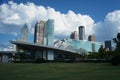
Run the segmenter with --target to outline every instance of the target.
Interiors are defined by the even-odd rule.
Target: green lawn
[[[14,63],[0,63],[0,80],[120,80],[120,66],[112,66],[111,64],[107,63],[48,63],[38,64],[34,64],[30,63],[32,64],[24,63],[26,64]]]

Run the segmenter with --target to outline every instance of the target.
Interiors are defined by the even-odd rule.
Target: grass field
[[[112,66],[111,64],[107,63],[51,63],[35,64],[31,64],[33,63],[29,64],[24,63],[26,64],[15,63],[17,64],[13,63],[12,64],[10,63],[0,63],[0,80],[120,80],[120,66]]]

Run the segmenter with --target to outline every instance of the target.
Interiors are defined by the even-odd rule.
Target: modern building
[[[30,62],[34,61],[38,59],[42,59],[50,61],[54,61],[53,60],[55,61],[72,60],[74,59],[75,60],[80,60],[81,58],[81,53],[80,55],[77,51],[68,49],[60,48],[59,48],[55,46],[49,46],[37,44],[25,42],[17,41],[11,41],[11,43],[15,44],[18,48],[18,49],[15,55],[18,57],[17,60],[18,61],[29,62],[30,60]]]
[[[110,50],[112,50],[111,40],[107,40],[106,42],[105,40],[105,49]]]
[[[79,40],[85,40],[85,27],[83,26],[79,26]]]
[[[12,61],[13,57],[13,53],[14,55],[15,51],[0,51],[0,62],[5,63]]]
[[[20,41],[27,41],[28,39],[28,34],[29,30],[27,25],[26,22],[21,30],[21,36]]]
[[[53,46],[54,42],[54,20],[50,19],[48,19],[45,24],[44,38],[44,45],[51,46]]]
[[[53,37],[54,33],[54,20],[50,19],[49,19],[46,21],[41,20],[39,23],[36,23],[34,31],[34,43],[40,44],[43,45],[53,46],[54,36]]]
[[[43,45],[48,46],[49,46],[53,47],[54,45],[54,20],[50,19],[48,19],[45,24],[44,38],[44,42]],[[49,60],[54,60],[54,54],[53,50],[46,50],[48,51],[44,50],[43,52],[44,58],[47,54],[48,57],[46,58]]]
[[[88,37],[88,41],[96,41],[96,39],[95,35],[89,35]]]
[[[71,33],[70,38],[73,39],[77,40],[78,34],[77,36],[77,31],[75,31]]]
[[[99,48],[100,48],[101,44],[97,42],[94,42],[82,40],[78,40],[68,39],[63,39],[65,40],[61,40],[61,44],[60,41],[55,43],[54,47],[55,46],[61,48],[68,49],[70,47],[70,50],[74,50],[74,49],[78,51],[78,53],[82,54],[83,53],[94,52],[98,52]],[[69,47],[66,45],[70,45]]]
[[[89,41],[85,41],[85,30],[84,26],[80,26],[79,29],[79,38],[80,40],[77,39],[77,33],[75,30],[71,35],[71,39],[57,40],[59,41],[54,42],[54,20],[50,19],[46,20],[48,21],[40,21],[38,24],[37,22],[35,26],[34,37],[34,43],[25,42],[23,41],[24,42],[18,41],[12,41],[10,42],[16,46],[16,54],[14,55],[18,56],[19,59],[16,60],[23,61],[34,61],[38,59],[42,59],[51,61],[56,60],[54,61],[65,60],[80,60],[82,55],[85,53],[94,52],[98,52],[98,48],[99,49],[101,44],[100,44],[96,42]]]
[[[45,21],[42,21],[42,19],[39,23],[37,22],[35,26],[34,33],[34,43],[43,44],[43,43],[44,39],[43,41],[44,37],[45,27]]]
[[[47,47],[54,47],[54,20],[50,19],[46,20],[48,21],[42,21],[42,20],[38,23],[36,23],[34,31],[34,43],[30,43],[26,42],[25,44],[25,42],[15,41],[14,43],[14,41],[11,43],[15,44],[17,53],[19,54],[20,53],[22,55],[28,56],[32,56],[35,58],[33,59],[44,58],[46,60],[54,60],[54,53],[53,49],[47,49],[45,48],[40,49],[36,48],[38,49],[35,48],[39,45],[39,48],[46,46]],[[27,45],[28,48],[27,49],[23,47]],[[22,47],[18,45],[20,44],[24,45]],[[31,46],[31,44],[33,49],[30,49],[32,48],[28,46]]]

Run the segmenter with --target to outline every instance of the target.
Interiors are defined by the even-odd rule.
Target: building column
[[[54,60],[54,51],[52,50],[48,50],[47,55],[47,59],[51,61]]]
[[[8,55],[2,55],[2,62],[4,63],[8,62]]]
[[[47,60],[47,51],[45,50],[43,50],[43,59]]]

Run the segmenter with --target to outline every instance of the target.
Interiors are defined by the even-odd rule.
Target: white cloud
[[[0,43],[0,51],[12,51],[13,49],[11,44],[9,43]]]
[[[13,49],[11,48],[3,48],[2,52],[3,51],[13,51]]]
[[[119,31],[120,33],[120,10],[116,10],[107,14],[105,19],[104,22],[102,22],[96,23],[95,30],[95,34],[96,32],[97,37],[100,41],[109,40],[110,40],[115,37],[116,37],[116,35]]]
[[[64,36],[68,36],[69,38],[69,34],[74,30],[77,30],[78,32],[78,26],[82,26],[80,25],[86,26],[86,35],[92,34],[94,32],[92,28],[93,28],[94,24],[94,20],[88,15],[77,14],[70,10],[69,10],[67,14],[64,14],[60,12],[55,10],[54,8],[48,7],[46,8],[42,6],[38,6],[33,3],[29,3],[25,4],[21,3],[19,4],[12,2],[14,1],[9,1],[7,5],[6,3],[1,5],[0,6],[0,23],[3,23],[1,24],[0,25],[0,30],[1,28],[0,32],[3,33],[8,33],[8,30],[9,29],[13,29],[9,32],[9,34],[13,34],[13,32],[16,36],[15,32],[16,34],[18,31],[22,26],[25,22],[27,23],[31,31],[29,31],[33,33],[33,28],[37,20],[38,21],[43,20],[47,20],[48,18],[56,20],[55,21],[55,36],[61,35],[61,37]],[[12,26],[7,26],[10,25]],[[9,28],[7,29],[5,28]],[[13,26],[15,27],[12,27]]]
[[[25,22],[28,24],[29,28],[31,33],[33,33],[34,29],[34,24],[35,26],[36,21],[45,20],[49,19],[47,18],[54,19],[55,21],[55,34],[56,38],[65,37],[69,37],[70,33],[75,30],[78,31],[78,26],[82,26],[81,25],[85,26],[86,33],[86,37],[87,36],[91,34],[95,34],[97,36],[97,40],[99,41],[103,41],[106,40],[111,39],[116,36],[116,35],[120,30],[120,10],[118,10],[111,12],[107,14],[104,21],[103,22],[99,22],[95,23],[94,21],[89,15],[77,14],[71,10],[69,10],[66,14],[59,11],[57,11],[53,8],[49,7],[45,8],[44,6],[38,6],[33,3],[29,3],[29,2],[25,4],[21,3],[19,4],[12,2],[14,1],[9,1],[7,5],[7,3],[0,5],[0,33],[12,34],[17,35],[17,34],[20,30]]]

